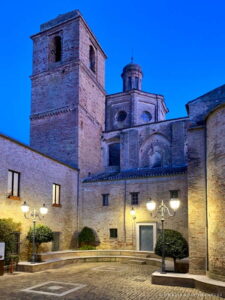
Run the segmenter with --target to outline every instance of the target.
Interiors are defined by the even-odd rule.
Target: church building
[[[42,221],[54,231],[53,250],[76,248],[76,234],[86,225],[95,231],[99,241],[98,249],[134,249],[138,251],[153,251],[160,228],[160,219],[149,213],[145,204],[152,198],[159,206],[162,200],[168,203],[170,199],[179,198],[181,204],[174,217],[165,219],[165,228],[177,230],[188,240],[189,250],[190,274],[207,274],[213,278],[225,280],[225,219],[223,215],[225,208],[225,111],[225,84],[186,104],[187,116],[175,119],[165,119],[168,111],[163,95],[142,91],[142,82],[144,78],[142,67],[132,61],[121,70],[122,90],[117,93],[108,95],[105,91],[105,65],[106,55],[95,36],[78,10],[74,10],[42,24],[39,32],[31,37],[33,41],[33,53],[32,90],[30,124],[30,146],[23,144],[4,135],[0,135],[0,204],[1,216],[11,218],[22,223],[22,231],[21,240],[23,245],[31,221],[25,219],[20,208],[24,201],[31,206],[40,207],[45,203],[49,210],[48,216]]]

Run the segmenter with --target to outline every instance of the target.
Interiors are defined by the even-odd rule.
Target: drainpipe
[[[206,120],[205,129],[205,135],[204,140],[205,138],[205,188],[206,206],[206,271],[209,271],[209,261],[208,244],[208,201],[207,184],[207,122]]]
[[[77,234],[79,231],[79,202],[80,198],[79,200],[80,186],[80,169],[78,170],[77,181],[77,212],[76,210],[77,216],[77,225],[76,223],[77,227]],[[77,241],[77,247],[79,247],[78,242],[78,238]]]
[[[124,200],[123,213],[123,217],[124,223],[123,221],[124,225],[123,223],[124,238],[124,242],[126,245],[126,202],[127,186],[127,182],[125,179],[124,184]]]

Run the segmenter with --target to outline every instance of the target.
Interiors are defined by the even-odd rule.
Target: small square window
[[[111,228],[110,231],[110,238],[117,238],[118,236],[117,229],[115,228]]]
[[[61,186],[58,184],[53,183],[52,188],[52,205],[55,206],[61,206],[60,199],[60,194]]]
[[[8,170],[8,193],[9,197],[19,197],[20,195],[20,173],[12,170]]]
[[[179,197],[179,190],[170,190],[170,197],[171,199],[174,198],[172,199],[176,198],[175,199]]]
[[[139,193],[138,192],[134,192],[132,193],[131,194],[131,205],[138,205],[139,203]]]
[[[109,206],[109,194],[102,194],[102,205],[105,206]]]

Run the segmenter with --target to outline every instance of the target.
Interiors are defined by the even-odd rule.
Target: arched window
[[[95,72],[95,63],[96,65],[95,60],[95,52],[93,46],[90,46],[89,51],[89,66],[92,71]]]
[[[110,144],[109,147],[109,166],[120,166],[120,143],[113,143],[115,144]]]
[[[60,36],[56,36],[52,38],[50,46],[50,61],[52,62],[56,62],[61,61],[62,53],[62,41]]]
[[[60,36],[57,36],[55,37],[54,38],[55,54],[55,62],[57,62],[61,60],[62,51],[61,38]]]

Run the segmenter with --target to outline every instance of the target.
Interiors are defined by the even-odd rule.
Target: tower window
[[[137,77],[135,77],[135,89],[139,89],[139,78]]]
[[[120,144],[118,143],[113,143],[115,144],[110,144],[109,147],[109,166],[120,166]]]
[[[95,52],[93,46],[90,46],[89,51],[89,65],[90,69],[94,72],[96,71],[96,67],[95,64],[96,66],[95,57]]]
[[[128,77],[128,90],[131,90],[132,88],[132,78],[130,77]]]
[[[52,40],[51,46],[51,50],[50,52],[51,56],[51,60],[52,62],[56,62],[61,61],[62,53],[62,40],[60,36],[55,36]]]

